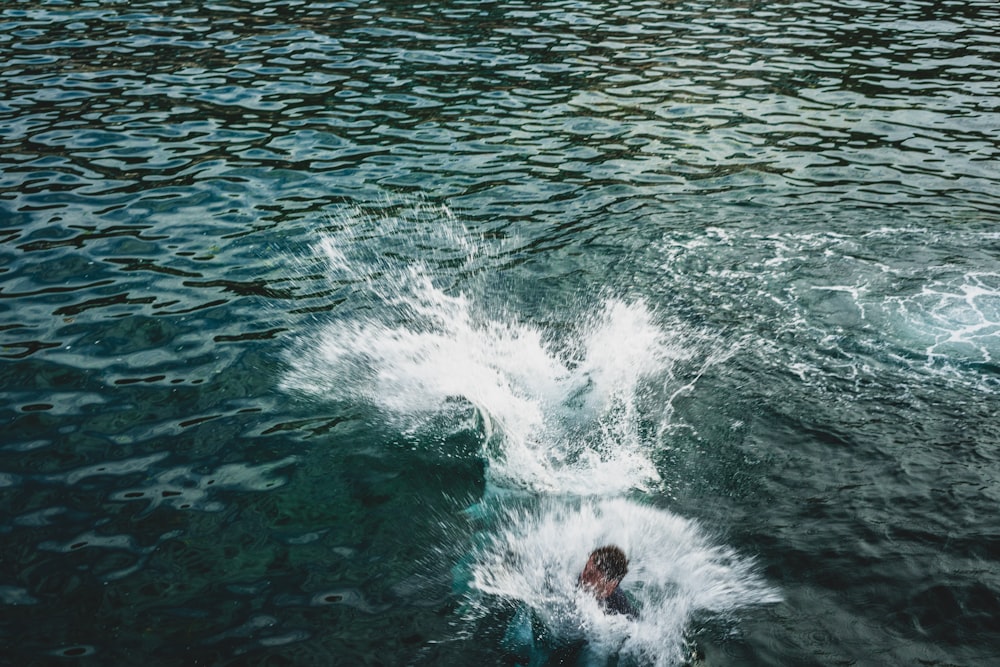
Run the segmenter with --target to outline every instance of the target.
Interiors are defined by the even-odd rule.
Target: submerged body
[[[591,664],[588,648],[589,641],[582,636],[571,639],[554,637],[528,606],[521,604],[508,625],[503,641],[504,648],[518,658],[518,664],[530,667],[541,667],[545,665],[574,665]],[[593,551],[578,578],[577,584],[579,588],[594,596],[603,612],[608,615],[622,615],[633,621],[638,619],[638,611],[619,586],[621,580],[627,572],[627,560],[620,548],[613,546],[606,546]]]
[[[627,617],[631,620],[638,620],[638,612],[635,607],[626,595],[622,592],[620,588],[616,588],[612,594],[605,598],[602,605],[606,613],[623,615]]]

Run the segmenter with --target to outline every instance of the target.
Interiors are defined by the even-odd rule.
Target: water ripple
[[[454,271],[455,256],[437,257],[433,279],[460,293],[474,274],[493,278],[487,301],[572,326],[562,309],[578,292],[621,291],[758,344],[739,360],[756,360],[738,385],[777,397],[794,381],[790,404],[804,406],[817,396],[848,423],[866,406],[916,439],[939,437],[941,446],[916,463],[877,437],[880,464],[918,489],[874,500],[885,538],[923,549],[941,534],[970,554],[962,567],[984,567],[974,539],[919,514],[932,500],[970,534],[996,528],[961,512],[996,499],[990,469],[1000,324],[996,224],[1000,217],[1000,10],[994,0],[811,0],[781,5],[727,1],[585,0],[388,3],[383,0],[96,1],[83,3],[13,0],[0,7],[0,410],[5,436],[0,453],[5,561],[21,565],[0,581],[0,604],[18,607],[11,661],[85,657],[119,665],[181,646],[212,646],[210,660],[267,646],[303,646],[302,662],[332,662],[345,655],[409,665],[425,629],[412,630],[413,646],[340,644],[284,615],[289,609],[350,610],[398,622],[366,581],[383,577],[377,563],[415,558],[379,531],[399,526],[378,513],[386,495],[357,491],[368,505],[343,519],[335,547],[359,554],[357,569],[312,585],[329,564],[324,537],[273,545],[263,536],[278,518],[311,517],[286,534],[334,535],[324,502],[260,500],[252,511],[233,501],[315,474],[317,495],[335,492],[326,457],[307,466],[283,448],[327,436],[362,418],[350,411],[300,414],[274,397],[275,367],[290,334],[361,306],[349,298],[356,282],[330,282],[303,258],[319,232],[345,231],[332,210],[412,194],[446,202],[482,237],[506,242],[502,253]],[[962,632],[928,611],[938,603],[989,614],[996,581],[922,585],[909,594],[885,643],[904,658],[985,664],[976,637],[958,658],[940,649]],[[778,623],[802,647],[765,649],[774,664],[808,663],[835,643],[827,626],[788,617]],[[924,418],[954,391],[979,441],[958,475],[955,417]],[[249,592],[237,611],[220,603],[218,577],[242,591],[284,586],[283,607]],[[409,252],[386,223],[364,232],[387,254]],[[925,468],[958,481],[951,487],[922,477]],[[111,641],[94,612],[129,638]],[[381,638],[399,634],[397,625],[365,627]],[[379,279],[377,257],[359,282]],[[88,577],[124,583],[124,588],[94,586]],[[422,260],[442,248],[423,238]],[[860,493],[895,486],[864,480]],[[368,482],[354,469],[343,486]],[[903,589],[890,574],[878,585]]]

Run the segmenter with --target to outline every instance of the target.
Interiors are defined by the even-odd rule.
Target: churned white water
[[[642,301],[608,297],[575,304],[561,326],[534,324],[480,291],[482,283],[472,278],[479,259],[496,252],[441,211],[434,225],[420,229],[427,257],[400,244],[400,229],[413,220],[350,218],[341,221],[343,230],[321,240],[314,249],[325,261],[331,283],[343,291],[346,300],[291,354],[284,388],[335,401],[362,402],[376,408],[381,418],[422,442],[434,442],[433,429],[466,429],[471,413],[479,426],[489,489],[473,510],[485,527],[464,563],[472,563],[457,581],[466,593],[465,613],[477,618],[517,603],[540,619],[556,642],[585,639],[587,655],[599,660],[616,653],[631,656],[643,664],[667,665],[679,662],[685,653],[684,631],[698,614],[726,616],[745,606],[776,601],[779,597],[754,574],[751,562],[712,541],[694,522],[634,499],[662,489],[654,457],[669,435],[673,399],[691,389],[705,369],[732,354],[703,335],[666,322]],[[591,550],[615,543],[627,552],[633,566],[624,586],[642,612],[638,621],[603,614],[594,599],[577,591],[576,580]],[[373,226],[380,229],[392,251],[373,253]],[[431,264],[444,257],[451,269]]]
[[[429,268],[425,260],[405,258],[400,250],[372,258],[368,236],[352,231],[322,239],[315,249],[326,260],[332,283],[351,286],[349,303],[292,353],[284,387],[337,401],[363,401],[380,409],[385,418],[414,434],[447,416],[475,410],[483,427],[484,453],[492,480],[497,484],[547,492],[604,494],[654,488],[660,480],[650,455],[653,444],[640,433],[643,422],[659,424],[670,418],[670,396],[685,385],[673,378],[674,364],[691,356],[681,343],[683,333],[665,331],[645,302],[605,298],[582,310],[564,330],[544,329],[499,306],[485,307],[477,294],[442,287],[430,278],[443,272]],[[448,231],[434,233],[432,242],[452,245],[452,250],[437,250],[471,266],[484,248],[443,212],[439,218]],[[391,228],[399,222],[385,221],[383,227]]]
[[[951,359],[976,363],[994,363],[1000,355],[1000,276],[992,273],[970,272],[961,277],[926,285],[917,294],[889,299],[889,306],[894,307],[909,325],[904,331],[912,340],[915,347],[921,345],[928,361]]]
[[[598,662],[616,652],[641,664],[670,665],[684,660],[690,650],[684,634],[693,618],[727,619],[746,606],[779,601],[779,595],[754,573],[752,562],[713,542],[695,522],[665,511],[622,498],[547,498],[538,503],[508,505],[499,507],[487,537],[475,548],[470,569],[470,615],[485,614],[497,599],[530,609],[550,631],[553,645],[585,638],[587,655]],[[608,543],[620,546],[630,559],[629,572],[621,586],[640,612],[637,620],[603,613],[593,597],[581,591],[575,584],[591,549]]]

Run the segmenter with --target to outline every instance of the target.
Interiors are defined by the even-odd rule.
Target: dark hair
[[[596,568],[609,579],[614,580],[620,580],[628,573],[628,561],[624,553],[619,547],[612,545],[606,545],[595,550],[589,555],[594,562]]]

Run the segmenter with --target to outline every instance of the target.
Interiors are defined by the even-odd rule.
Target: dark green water
[[[501,641],[518,600],[588,635],[598,664],[676,664],[685,640],[697,641],[710,665],[987,665],[1000,663],[1000,9],[992,0],[887,2],[307,2],[294,0],[2,2],[0,15],[0,662],[15,665],[511,665]],[[623,584],[645,611],[636,625],[597,621],[567,591],[589,548],[610,539],[626,547],[634,568]]]

